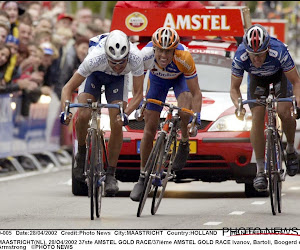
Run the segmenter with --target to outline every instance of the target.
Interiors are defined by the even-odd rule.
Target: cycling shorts
[[[183,74],[179,75],[177,78],[173,79],[162,79],[156,76],[154,76],[150,71],[148,83],[148,87],[146,96],[147,100],[148,98],[160,100],[160,101],[165,102],[166,98],[167,95],[170,88],[173,88],[175,95],[176,99],[178,99],[178,96],[183,92],[190,92],[190,91],[187,85],[186,80]],[[147,109],[155,111],[161,112],[162,108],[161,106],[155,104],[149,103],[147,105]]]
[[[275,96],[280,98],[285,97],[289,97],[293,95],[292,86],[292,85],[287,79],[285,75],[281,69],[274,74],[270,76],[266,76],[262,77],[260,76],[256,76],[252,74],[248,74],[248,80],[247,99],[255,99],[260,97],[261,96],[266,96],[266,98],[269,94],[269,84],[272,83],[275,91]],[[252,108],[256,106],[259,106],[259,104],[253,103],[249,103],[249,107]]]
[[[128,102],[128,75],[118,75],[118,76],[106,74],[105,72],[96,71],[89,75],[86,79],[80,86],[78,93],[79,94],[83,92],[88,93],[94,96],[96,100],[101,100],[101,89],[104,84],[105,87],[105,96],[108,104],[114,101],[123,101]]]

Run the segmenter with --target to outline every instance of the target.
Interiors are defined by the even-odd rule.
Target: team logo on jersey
[[[147,27],[148,21],[146,17],[142,14],[138,12],[134,12],[126,17],[125,22],[126,27],[130,30],[135,32],[139,32],[143,30]]]

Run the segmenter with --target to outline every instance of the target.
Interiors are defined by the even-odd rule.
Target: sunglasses
[[[126,58],[120,61],[115,61],[108,58],[108,61],[113,65],[121,65],[125,63],[128,59],[129,58]]]
[[[251,52],[247,50],[246,50],[249,55],[254,56],[259,56],[263,54],[268,51],[268,47],[266,50],[260,52],[254,53],[256,52]]]

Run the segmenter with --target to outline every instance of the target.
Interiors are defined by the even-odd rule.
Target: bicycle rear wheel
[[[269,184],[269,188],[270,198],[272,213],[273,215],[277,215],[276,214],[278,206],[277,202],[278,184],[278,177],[276,173],[275,172],[275,151],[274,153],[275,148],[274,147],[275,143],[274,139],[273,132],[272,130],[267,130],[267,167]]]
[[[149,193],[150,193],[152,185],[152,182],[154,178],[153,174],[155,173],[157,164],[160,154],[159,152],[163,149],[162,147],[164,143],[165,135],[164,133],[161,133],[158,138],[150,154],[145,167],[145,176],[144,189],[141,196],[141,200],[140,198],[137,214],[137,217],[140,217],[141,214],[145,204],[147,198]]]
[[[174,136],[171,143],[169,144],[172,145],[173,143],[173,148],[171,153],[168,153],[170,149],[164,150],[165,146],[161,152],[161,163],[162,169],[160,170],[164,171],[167,170],[167,172],[161,173],[160,172],[160,176],[162,180],[162,186],[156,186],[154,190],[151,209],[151,214],[154,215],[157,211],[165,192],[168,181],[172,178],[171,175],[171,169],[173,161],[175,157],[176,151],[176,139]]]

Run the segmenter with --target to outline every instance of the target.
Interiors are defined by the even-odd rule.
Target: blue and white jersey
[[[281,69],[285,72],[292,70],[295,66],[294,62],[288,50],[286,45],[277,39],[272,37],[271,37],[270,41],[269,50],[264,63],[260,68],[256,68],[252,63],[246,50],[244,44],[240,44],[235,54],[234,59],[232,63],[232,75],[239,77],[243,77],[244,71],[246,71],[251,74],[258,76],[264,77],[265,76],[269,76],[274,74]]]
[[[118,74],[109,66],[107,58],[104,47],[105,42],[107,38],[108,33],[104,33],[106,34],[99,35],[90,39],[89,46],[90,46],[88,54],[84,60],[81,64],[78,69],[78,73],[84,77],[88,77],[92,72],[97,71],[103,72],[110,75],[125,75],[131,72],[133,76],[140,76],[144,74],[143,58],[140,50],[135,45],[130,42],[130,49],[128,57],[128,62],[125,68],[122,73]]]

